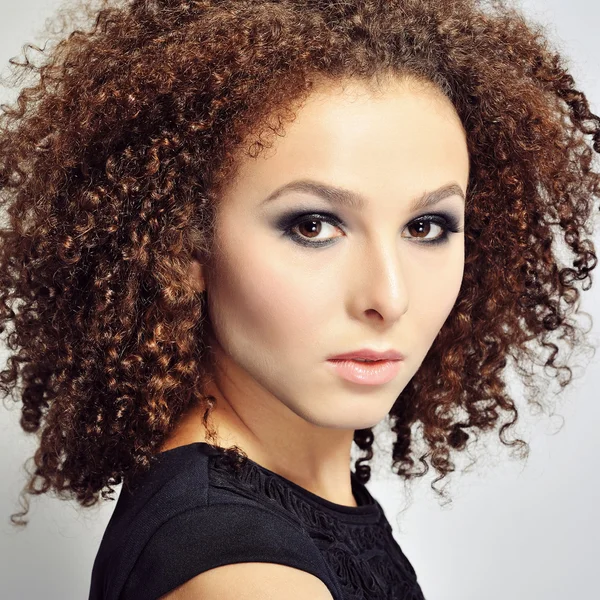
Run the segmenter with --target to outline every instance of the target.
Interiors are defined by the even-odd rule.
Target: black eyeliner
[[[337,227],[343,227],[344,223],[335,215],[326,211],[312,211],[303,209],[289,212],[284,214],[276,221],[275,225],[285,236],[301,246],[315,248],[327,246],[335,243],[335,238],[323,241],[312,241],[293,232],[294,227],[305,222],[316,221],[322,221]],[[447,241],[450,233],[457,233],[463,231],[460,225],[460,219],[450,212],[440,211],[418,216],[410,220],[406,226],[420,222],[429,222],[439,225],[442,229],[442,234],[437,238],[431,240],[417,241],[415,243],[427,246],[440,245]]]
[[[345,224],[335,215],[326,211],[309,211],[301,210],[283,214],[275,223],[276,227],[282,231],[286,231],[290,228],[298,224],[312,219],[317,220],[322,220],[337,226]]]

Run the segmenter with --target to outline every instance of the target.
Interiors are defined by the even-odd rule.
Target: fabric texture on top
[[[222,565],[244,562],[268,562],[281,564],[307,571],[323,581],[335,600],[424,600],[414,569],[393,537],[392,530],[380,505],[351,471],[352,490],[358,506],[354,507],[333,503],[248,459],[235,471],[225,450],[203,442],[195,442],[160,453],[151,468],[130,491],[123,486],[94,561],[89,600],[155,600],[202,572]]]

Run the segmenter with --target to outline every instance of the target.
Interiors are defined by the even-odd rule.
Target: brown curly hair
[[[372,84],[390,77],[413,77],[433,82],[452,102],[466,131],[470,163],[469,193],[465,211],[465,270],[459,298],[421,366],[390,410],[393,470],[405,481],[436,469],[434,485],[456,468],[451,456],[496,427],[504,444],[526,451],[525,441],[506,437],[518,419],[515,402],[505,391],[504,372],[511,357],[535,403],[540,393],[525,365],[543,350],[550,351],[543,366],[569,374],[559,382],[562,388],[571,381],[571,368],[557,364],[558,346],[549,339],[553,331],[573,346],[585,339],[569,316],[576,310],[580,293],[596,264],[592,219],[600,176],[593,168],[594,151],[600,153],[600,122],[542,29],[505,3],[467,0],[102,0],[91,22],[44,50],[27,44],[46,57],[42,64],[10,62],[37,78],[10,107],[3,104],[0,122],[0,198],[7,211],[5,228],[0,231],[0,329],[12,354],[0,376],[0,389],[8,396],[20,381],[21,427],[39,435],[34,472],[21,494],[28,512],[28,495],[54,491],[90,507],[114,492],[113,486],[145,472],[181,415],[194,404],[205,405],[207,417],[213,402],[201,392],[212,372],[203,302],[187,276],[191,256],[211,257],[214,216],[221,186],[233,175],[239,151],[257,156],[294,116],[294,103],[307,97],[318,81],[354,78]],[[371,428],[355,431],[354,440],[363,455],[354,463],[360,480],[369,481],[374,435]],[[558,238],[565,241],[572,257],[559,259]]]

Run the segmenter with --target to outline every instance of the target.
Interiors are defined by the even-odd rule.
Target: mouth
[[[328,357],[330,360],[355,360],[361,362],[376,362],[388,360],[402,360],[406,357],[398,351],[394,349],[381,350],[377,350],[369,348],[364,348]]]
[[[388,382],[394,379],[400,370],[403,361],[398,359],[394,360],[389,359],[385,360],[374,360],[354,358],[347,359],[330,359],[327,361],[333,368],[336,373],[344,379],[353,383],[368,385],[380,385]]]
[[[331,361],[335,362],[350,361],[369,364],[374,363],[386,362],[386,359],[374,359],[352,358],[335,358],[333,359],[328,359]]]

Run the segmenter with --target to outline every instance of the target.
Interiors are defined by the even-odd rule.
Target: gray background
[[[384,507],[397,539],[416,570],[428,600],[560,600],[600,598],[597,575],[600,539],[600,485],[597,479],[598,430],[600,405],[597,400],[600,383],[600,352],[582,369],[576,367],[574,383],[556,401],[556,413],[565,419],[562,429],[560,416],[532,416],[525,406],[517,431],[530,442],[531,454],[527,462],[514,461],[500,443],[492,443],[473,469],[464,474],[454,473],[450,491],[454,504],[442,508],[429,488],[431,477],[427,476],[414,483],[412,503],[393,474],[386,472],[385,459],[380,461],[368,488]],[[26,479],[21,465],[35,452],[36,438],[28,439],[18,425],[19,411],[0,408],[0,481],[0,598],[7,600],[43,598],[68,600],[87,598],[93,560],[115,503],[87,509],[47,496],[32,499],[30,522],[24,531],[14,530],[8,523],[9,515],[18,509],[17,496]],[[578,86],[585,91],[596,114],[600,112],[600,62],[597,56],[597,27],[600,17],[599,3],[588,0],[527,0],[520,4],[526,13],[547,26],[547,32],[568,57]],[[7,75],[8,59],[18,55],[24,42],[45,43],[40,34],[45,21],[59,5],[58,0],[23,0],[17,5],[1,0],[0,71]],[[596,283],[590,292],[584,293],[581,308],[595,318],[590,341],[600,347],[600,283]],[[12,100],[12,92],[0,89],[0,101]],[[0,359],[3,365],[7,354],[0,348]],[[549,396],[558,388],[553,383],[548,392]],[[585,365],[588,359],[581,358],[576,363]],[[594,239],[600,250],[600,236]],[[523,391],[515,384],[516,395]],[[600,266],[592,275],[600,275]]]

